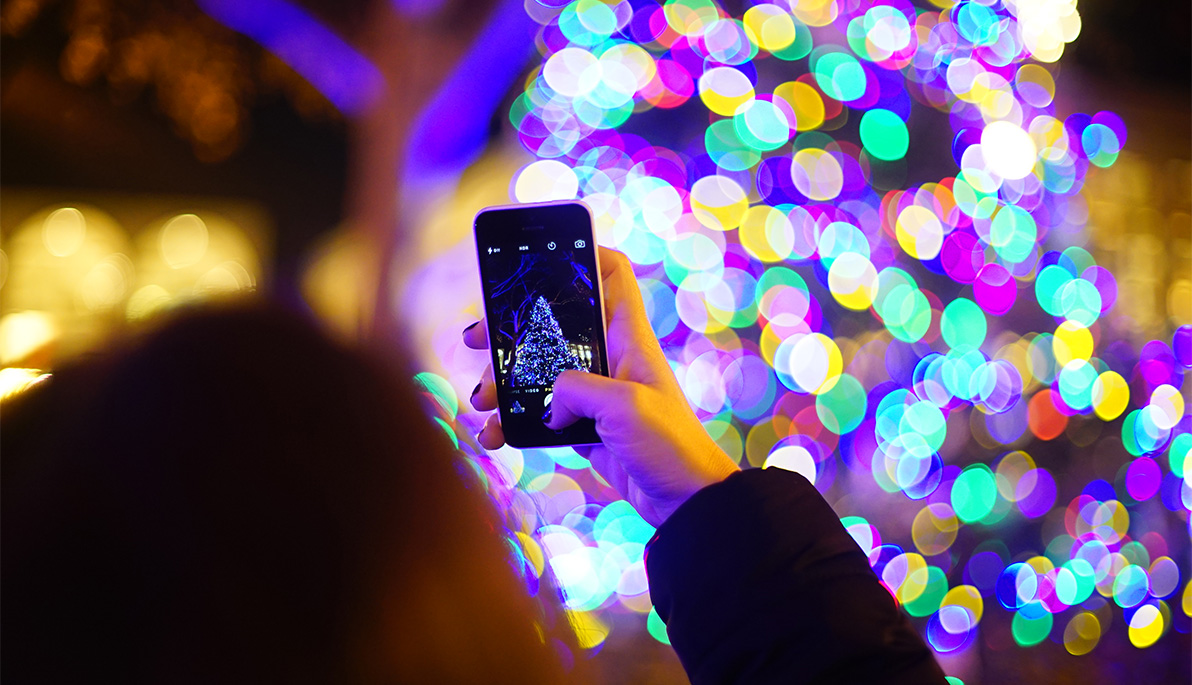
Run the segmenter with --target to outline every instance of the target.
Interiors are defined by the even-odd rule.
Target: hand
[[[612,378],[578,371],[565,371],[554,383],[549,429],[559,430],[582,417],[594,419],[602,445],[575,448],[651,525],[658,526],[695,492],[738,471],[738,465],[713,441],[690,408],[652,331],[630,262],[623,254],[599,247],[607,322],[608,354]],[[496,389],[490,364],[470,398],[476,410],[487,411],[497,408]],[[496,449],[505,443],[498,414],[491,415],[477,439],[487,449]],[[483,320],[463,331],[465,344],[474,349],[488,349],[487,327]]]

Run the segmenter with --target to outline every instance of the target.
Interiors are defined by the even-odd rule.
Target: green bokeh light
[[[997,493],[995,477],[989,467],[983,464],[973,464],[963,470],[952,486],[951,497],[951,504],[958,518],[964,522],[969,523],[981,520],[993,510]]]
[[[826,52],[814,61],[814,72],[817,83],[821,90],[830,97],[843,102],[853,101],[863,96],[866,89],[866,74],[857,59],[843,52]]]
[[[942,569],[929,565],[927,568],[928,578],[925,588],[919,596],[903,605],[905,610],[912,616],[919,617],[929,616],[939,609],[941,603],[949,588],[947,578]]]
[[[816,412],[825,428],[839,435],[848,433],[856,429],[864,418],[867,407],[867,398],[865,388],[856,378],[849,374],[842,374],[836,384],[829,390],[819,395],[816,400]]]
[[[1014,263],[1022,262],[1034,252],[1038,235],[1037,223],[1030,214],[1018,206],[1011,205],[1001,207],[994,216],[990,228],[989,240],[999,256],[1007,262]]]
[[[946,306],[941,317],[940,328],[941,334],[947,344],[955,350],[966,350],[979,348],[985,339],[987,331],[986,317],[981,308],[970,299],[958,297]]]
[[[885,161],[892,161],[900,159],[906,155],[909,145],[909,135],[905,122],[891,111],[883,109],[873,109],[863,115],[860,124],[860,137],[865,148],[872,156]]]
[[[1020,646],[1027,647],[1041,643],[1049,634],[1053,625],[1053,615],[1045,611],[1041,611],[1041,615],[1028,618],[1027,613],[1021,610],[1014,613],[1011,629],[1014,639]]]
[[[705,134],[705,146],[708,154],[718,166],[730,171],[743,171],[757,164],[761,158],[759,151],[752,148],[739,136],[733,118],[715,122],[708,127]]]
[[[660,642],[669,645],[670,641],[665,624],[657,613],[655,608],[652,607],[647,618],[647,628],[650,635]]]

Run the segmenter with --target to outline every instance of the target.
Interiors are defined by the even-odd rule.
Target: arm
[[[694,683],[763,682],[806,683],[944,683],[944,676],[928,648],[869,567],[867,559],[815,488],[801,475],[779,469],[745,471],[696,493],[663,524],[648,548],[646,560],[651,596],[680,660]]]

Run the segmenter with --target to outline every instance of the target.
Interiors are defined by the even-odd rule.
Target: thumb
[[[599,374],[570,370],[559,375],[553,386],[551,406],[551,418],[546,424],[551,430],[559,430],[573,423],[580,418],[598,419],[602,415],[624,403],[626,386],[631,384],[627,381],[616,380]]]

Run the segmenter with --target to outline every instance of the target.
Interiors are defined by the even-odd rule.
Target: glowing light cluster
[[[214,212],[170,214],[143,227],[134,236],[108,212],[89,204],[55,205],[32,213],[15,227],[0,254],[0,286],[4,286],[4,300],[0,312],[0,365],[54,368],[55,349],[79,351],[98,344],[125,322],[137,322],[172,306],[255,290],[261,271],[259,249],[243,227]]]
[[[1012,613],[1012,639],[1025,648],[1052,637],[1074,655],[1089,653],[1115,623],[1141,648],[1189,625],[1188,568],[1175,562],[1188,539],[1164,540],[1157,515],[1187,518],[1192,502],[1192,421],[1179,390],[1192,363],[1192,326],[1136,349],[1113,336],[1103,317],[1118,300],[1116,279],[1079,245],[1087,213],[1080,191],[1089,168],[1112,165],[1127,139],[1123,121],[1111,112],[1055,117],[1053,63],[1080,31],[1074,0],[938,0],[927,10],[903,0],[818,0],[755,2],[738,18],[710,0],[583,0],[568,4],[528,0],[543,58],[510,109],[510,120],[523,146],[538,158],[520,172],[510,190],[517,201],[583,197],[595,212],[599,242],[626,253],[635,264],[651,321],[693,406],[722,448],[749,464],[797,470],[826,492],[841,468],[870,477],[878,488],[918,507],[904,549],[862,517],[844,519],[884,584],[911,615],[923,618],[926,639],[939,653],[961,651],[976,641],[983,615],[993,607]],[[666,639],[645,593],[639,554],[651,531],[628,507],[602,500],[579,480],[599,482],[575,453],[501,450],[491,458],[510,465],[526,558],[546,558],[577,612],[620,606],[647,615],[650,634]],[[1116,481],[1094,480],[1066,505],[1060,501],[1049,441],[1108,421],[1120,422],[1120,471]],[[905,185],[908,160],[925,134],[950,137],[955,172],[944,179]],[[1059,516],[1065,531],[1040,542],[1008,534]],[[966,442],[971,440],[996,458],[974,461],[948,442]],[[1028,316],[1053,318],[1048,331],[1015,331]]]

